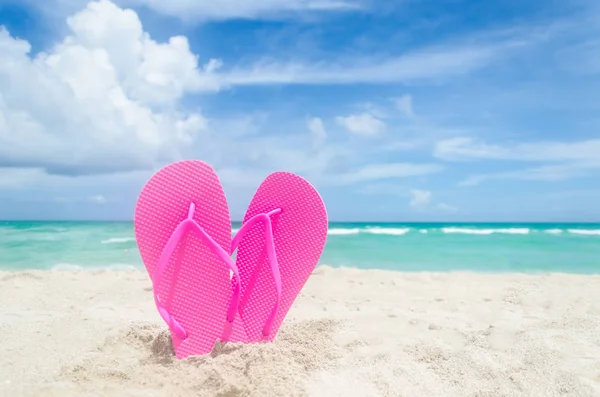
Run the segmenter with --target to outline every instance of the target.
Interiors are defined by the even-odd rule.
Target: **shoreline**
[[[442,271],[428,270],[417,271],[413,270],[370,268],[348,267],[340,266],[340,267],[325,264],[321,265],[317,265],[313,271],[313,275],[321,274],[323,271],[328,272],[334,271],[351,272],[363,272],[384,273],[410,275],[463,275],[500,277],[511,276],[537,277],[552,276],[563,276],[567,277],[574,276],[597,278],[600,281],[600,267],[597,273],[570,272],[560,271],[547,271],[543,270],[537,271],[497,271],[467,270],[459,269],[455,270],[451,269]],[[56,267],[45,269],[36,269],[32,268],[20,269],[4,269],[0,268],[0,279],[5,275],[15,276],[21,273],[25,274],[30,273],[43,275],[47,273],[81,273],[100,274],[117,272],[130,273],[134,274],[139,273],[147,274],[143,265],[138,266],[125,264],[116,264],[114,265],[95,267],[84,267],[76,265],[57,265]]]
[[[143,269],[125,271],[85,269],[73,271],[44,270],[0,271],[0,395],[29,396],[90,396],[99,394],[109,396],[203,396],[226,395],[263,396],[479,396],[511,395],[518,396],[600,395],[600,275],[557,273],[540,274],[456,272],[408,272],[318,266],[289,313],[274,344],[218,344],[211,355],[178,361],[172,355],[168,333],[153,304],[150,280]]]

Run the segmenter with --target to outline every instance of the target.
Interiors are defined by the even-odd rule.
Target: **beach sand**
[[[0,396],[378,396],[600,396],[600,276],[562,275],[492,275],[465,273],[402,273],[318,267],[286,319],[274,344],[217,345],[212,355],[180,361],[173,358],[167,329],[155,310],[148,278],[143,271],[41,271],[0,273]]]

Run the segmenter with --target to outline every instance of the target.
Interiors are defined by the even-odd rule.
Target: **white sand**
[[[0,396],[392,396],[600,396],[600,277],[568,275],[506,275],[403,273],[318,268],[289,314],[275,344],[217,346],[211,356],[179,361],[172,356],[168,334],[154,307],[148,279],[144,272],[108,271],[0,273]]]

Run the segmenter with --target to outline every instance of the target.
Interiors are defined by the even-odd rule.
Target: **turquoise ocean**
[[[327,244],[319,263],[332,266],[409,271],[445,271],[462,270],[484,272],[545,272],[600,273],[600,224],[493,224],[391,223],[330,223]],[[142,268],[131,222],[0,222],[0,270],[103,268],[119,269]],[[240,224],[233,224],[234,232]]]

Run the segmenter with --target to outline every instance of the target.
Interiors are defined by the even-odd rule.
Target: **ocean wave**
[[[483,229],[463,228],[451,227],[447,227],[442,229],[443,233],[450,234],[465,234],[484,235],[488,235],[497,233],[502,234],[515,234],[523,235],[531,233],[529,228],[511,228],[489,229]]]
[[[328,235],[355,235],[361,233],[373,234],[380,235],[403,235],[407,233],[412,229],[408,228],[393,228],[371,227],[367,227],[365,228],[351,228],[347,229],[343,228],[332,228],[328,230]]]
[[[333,228],[328,230],[328,235],[352,235],[360,233],[360,229],[358,228],[347,229],[341,228]]]
[[[588,229],[568,229],[569,234],[584,235],[600,235],[600,230]]]
[[[101,244],[111,244],[124,243],[128,242],[135,241],[135,238],[133,237],[124,237],[120,238],[111,238],[101,241]]]
[[[374,227],[370,227],[362,230],[360,231],[363,232],[373,234],[394,235],[403,235],[407,233],[412,229],[408,228],[386,228]]]
[[[546,229],[548,230],[543,230],[544,233],[549,234],[555,234],[553,235],[562,234],[564,231],[561,229]]]
[[[549,235],[569,235],[592,236],[600,236],[600,229],[551,228],[547,229],[541,228],[517,227],[484,228],[456,226],[421,228],[415,228],[407,226],[403,227],[388,227],[372,226],[347,228],[339,227],[335,227],[328,230],[328,235],[341,236],[348,236],[362,234],[387,235],[400,236],[416,233],[423,235],[455,234],[476,235],[491,235],[495,234],[518,235],[524,236],[533,234],[536,235],[544,234]]]

